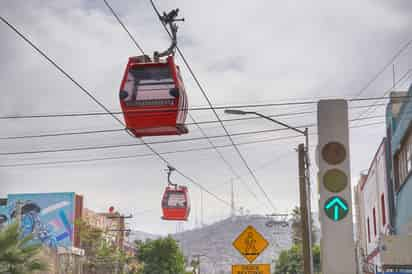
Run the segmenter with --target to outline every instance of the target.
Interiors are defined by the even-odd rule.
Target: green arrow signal
[[[327,200],[325,204],[324,209],[328,217],[332,219],[334,221],[338,221],[344,218],[348,214],[349,210],[349,208],[346,201],[342,198],[338,196],[334,196]]]

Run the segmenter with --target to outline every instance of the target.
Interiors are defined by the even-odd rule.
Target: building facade
[[[381,269],[381,260],[380,256],[382,237],[391,233],[390,215],[391,213],[388,200],[390,184],[388,177],[387,166],[387,139],[384,137],[371,163],[367,175],[361,175],[361,178],[356,188],[357,217],[358,233],[358,244],[360,251],[363,271],[366,273]]]
[[[83,197],[72,192],[66,192],[62,193],[39,193],[17,194],[9,194],[6,199],[2,199],[0,206],[0,227],[12,222],[18,218],[20,222],[22,236],[33,235],[32,243],[39,243],[52,249],[62,248],[67,249],[80,246],[80,237],[78,227],[75,223],[76,220],[81,218],[83,209]]]
[[[395,92],[391,94],[391,101],[387,107],[386,116],[387,134],[390,154],[388,166],[390,169],[390,179],[393,185],[395,212],[393,221],[395,234],[402,235],[412,234],[412,171],[412,100],[408,97],[412,97],[412,84],[407,92]]]
[[[84,221],[92,227],[101,230],[106,241],[112,245],[122,250],[124,249],[124,245],[126,232],[125,225],[125,218],[120,213],[116,212],[95,212],[89,209],[84,209]]]

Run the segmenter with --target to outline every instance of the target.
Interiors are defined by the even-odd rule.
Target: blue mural
[[[17,211],[18,205],[21,209],[21,232],[24,237],[32,233],[34,238],[32,242],[46,245],[52,248],[57,248],[58,246],[69,247],[73,245],[73,238],[75,197],[75,193],[46,193],[42,194],[9,194],[6,206],[0,206],[0,227],[6,223],[10,223],[14,221],[17,216]]]

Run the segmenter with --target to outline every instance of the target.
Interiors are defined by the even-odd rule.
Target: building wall
[[[386,119],[387,121],[387,127],[390,134],[391,157],[392,163],[392,177],[395,187],[395,213],[396,211],[394,222],[395,230],[397,234],[405,234],[412,233],[411,227],[412,219],[412,175],[411,177],[412,169],[412,100],[406,100],[401,100],[402,104],[396,104],[401,108],[395,109],[389,105],[387,109]],[[408,96],[412,96],[412,85],[411,85],[407,94]]]
[[[361,247],[363,248],[364,262],[378,266],[381,265],[379,252],[379,247],[382,235],[390,234],[388,192],[387,188],[388,184],[388,179],[386,167],[386,139],[384,139],[378,149],[372,161],[367,175],[361,179],[360,184],[357,188],[358,195],[359,209],[358,211],[360,216],[358,216],[360,228],[359,230]]]
[[[7,205],[0,207],[0,215],[5,216],[6,222],[10,223],[20,216],[21,224],[21,231],[24,236],[31,234],[34,236],[32,243],[39,243],[56,250],[59,247],[67,248],[75,246],[77,236],[75,232],[75,227],[74,223],[76,216],[81,215],[82,209],[77,207],[82,207],[82,197],[72,193],[37,193],[35,194],[9,194],[7,198]]]

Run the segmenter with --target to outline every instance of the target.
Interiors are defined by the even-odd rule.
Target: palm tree
[[[41,245],[32,244],[27,243],[32,239],[31,235],[21,238],[19,230],[19,224],[16,222],[9,225],[0,232],[0,273],[15,274],[33,273],[36,271],[47,269],[47,265],[42,261],[37,258]]]

